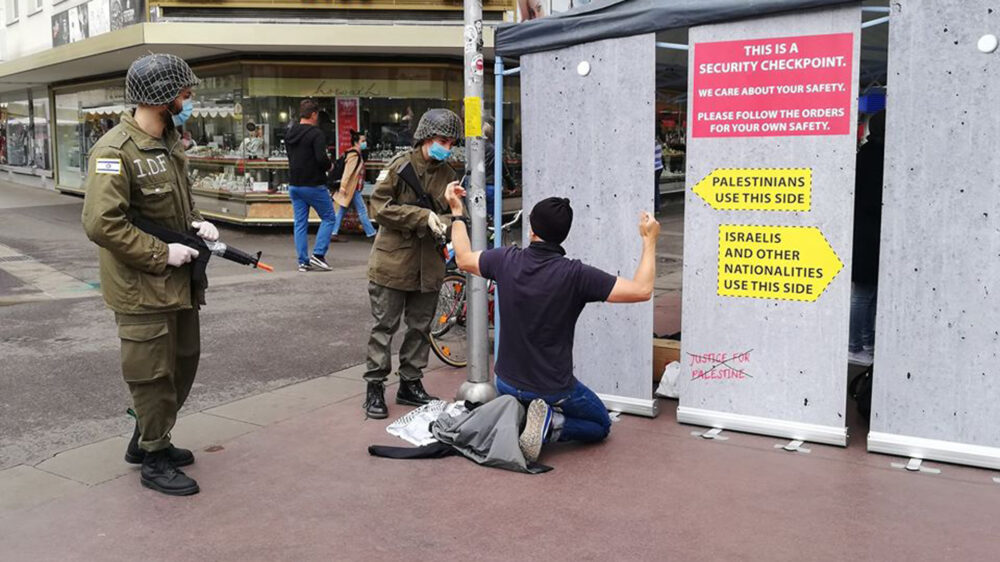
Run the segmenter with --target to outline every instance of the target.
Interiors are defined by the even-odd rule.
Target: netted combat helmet
[[[158,106],[168,104],[178,96],[183,89],[198,85],[200,81],[185,61],[171,54],[160,53],[143,56],[132,63],[128,70],[126,78],[126,103]]]
[[[429,110],[423,114],[416,129],[414,136],[414,146],[418,145],[426,140],[437,136],[455,139],[456,141],[462,137],[462,122],[458,115],[447,109],[440,108]]]

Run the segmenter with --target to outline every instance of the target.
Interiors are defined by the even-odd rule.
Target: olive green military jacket
[[[439,292],[445,273],[445,262],[437,246],[437,241],[427,225],[430,210],[417,206],[418,197],[412,188],[398,176],[398,171],[408,162],[413,166],[425,192],[433,201],[435,209],[445,224],[449,223],[449,208],[445,198],[446,186],[457,178],[454,171],[447,163],[427,162],[418,147],[399,154],[391,161],[377,183],[370,200],[379,229],[370,255],[368,273],[369,279],[376,284],[402,291]]]
[[[191,221],[203,219],[194,207],[188,175],[188,165],[179,134],[171,127],[161,139],[154,138],[140,129],[131,113],[126,113],[119,124],[106,133],[93,147],[90,154],[82,221],[86,236],[99,246],[100,277],[102,293],[109,308],[119,313],[136,314],[163,312],[192,308],[196,304],[204,304],[203,289],[192,290],[191,264],[176,268],[167,265],[168,253],[167,244],[133,226],[128,216],[139,215],[168,228],[179,231],[189,230]]]

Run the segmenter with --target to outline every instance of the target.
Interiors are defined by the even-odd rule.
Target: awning
[[[195,117],[232,117],[235,113],[234,107],[230,106],[219,106],[217,107],[194,107],[192,114]]]
[[[376,55],[388,57],[411,56],[437,56],[460,57],[462,53],[462,21],[444,24],[397,25],[392,23],[351,24],[343,23],[316,24],[262,23],[151,22],[138,24],[73,43],[63,45],[0,63],[0,93],[44,85],[63,83],[125,73],[132,61],[150,52],[170,52],[190,62],[229,56],[238,57],[281,56],[291,58],[301,55],[341,56]],[[491,56],[494,29],[488,26],[484,31],[484,50]]]
[[[858,0],[597,0],[593,3],[569,11],[522,23],[501,25],[496,32],[496,51],[499,55],[513,57],[531,53],[553,50],[599,40],[631,36],[705,24],[736,20],[770,14],[858,2]]]
[[[109,116],[113,116],[118,115],[126,111],[128,107],[118,104],[120,105],[110,105],[88,108],[83,108],[81,109],[83,113],[92,115]]]

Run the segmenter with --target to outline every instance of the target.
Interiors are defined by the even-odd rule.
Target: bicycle
[[[440,291],[435,315],[430,334],[431,347],[437,357],[447,365],[458,368],[468,365],[467,344],[467,303],[466,296],[467,276],[459,270],[453,255],[448,263],[445,277]],[[495,282],[487,280],[487,304],[489,349],[493,349],[495,308]],[[505,245],[512,229],[521,219],[522,212],[518,211],[512,220],[501,225],[502,241]],[[492,237],[494,228],[487,228]]]

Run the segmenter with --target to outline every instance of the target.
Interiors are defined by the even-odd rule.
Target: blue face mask
[[[368,145],[366,141],[362,141],[360,144],[360,149],[362,150],[366,150]]]
[[[440,161],[444,161],[448,159],[451,155],[452,151],[443,147],[440,143],[434,142],[429,149],[428,152],[431,158]]]
[[[171,116],[175,127],[181,127],[186,122],[193,112],[193,103],[191,99],[186,99],[183,103],[181,112]]]

